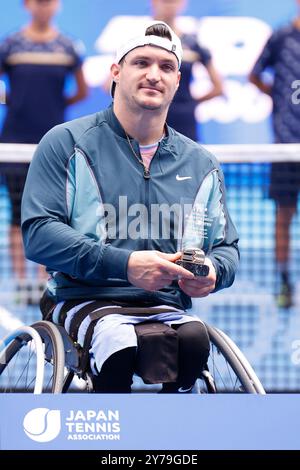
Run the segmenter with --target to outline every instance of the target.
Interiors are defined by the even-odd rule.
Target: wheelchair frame
[[[82,364],[81,348],[71,340],[64,328],[47,321],[42,320],[30,326],[21,327],[5,337],[0,348],[0,390],[6,392],[28,392],[38,394],[47,392],[52,393],[66,393],[69,389],[75,375],[85,380],[88,392],[92,391],[91,375],[88,371],[86,366]],[[212,326],[206,324],[211,346],[210,358],[198,381],[196,387],[199,393],[235,393],[240,392],[258,394],[265,394],[264,389],[256,374],[244,355],[232,340],[222,331]],[[12,373],[8,371],[12,362],[13,371],[18,370],[16,361],[19,354],[21,358],[20,375],[12,380]],[[215,365],[219,355],[225,362],[225,368]],[[27,366],[23,363],[27,356]],[[34,365],[29,365],[31,361]]]

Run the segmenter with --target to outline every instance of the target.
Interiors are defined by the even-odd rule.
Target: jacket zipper
[[[152,161],[155,157],[158,151],[160,146],[160,142],[159,142],[158,146],[150,162],[149,168],[144,167],[144,171],[143,175],[145,182],[145,205],[148,211],[148,215],[150,210],[149,205],[149,200],[150,186],[149,188],[151,176],[150,169]],[[150,246],[149,245],[149,239],[151,227],[150,221],[148,216],[148,237],[144,242],[144,248],[145,250],[149,250]],[[140,156],[142,160],[142,156],[140,155]]]

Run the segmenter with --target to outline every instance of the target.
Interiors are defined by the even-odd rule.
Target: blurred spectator
[[[271,96],[273,101],[273,126],[276,143],[300,143],[300,105],[292,99],[293,91],[293,82],[300,78],[300,13],[292,23],[274,32],[267,42],[250,75],[249,80],[263,92]],[[290,233],[291,222],[297,208],[297,202],[300,186],[300,163],[282,162],[272,164],[270,190],[270,196],[276,203],[276,259],[281,280],[278,296],[278,305],[286,309],[292,305],[292,290],[289,273]],[[263,71],[271,66],[274,73],[274,79],[271,85],[264,79]],[[296,1],[300,6],[300,0]]]
[[[73,41],[61,34],[51,23],[60,6],[59,0],[24,0],[24,5],[30,15],[30,22],[22,29],[6,38],[0,45],[0,73],[7,75],[9,86],[9,92],[7,100],[7,110],[0,138],[1,143],[38,143],[43,135],[55,125],[64,122],[64,113],[67,106],[85,98],[87,94],[87,88],[82,71],[82,61]],[[10,245],[13,269],[20,285],[25,278],[26,270],[20,228],[20,214],[22,193],[29,165],[24,163],[10,163],[4,171],[12,205],[12,217],[10,233]],[[69,97],[65,96],[64,89],[66,78],[70,74],[74,74],[76,85],[76,91],[74,95]],[[45,272],[40,268],[39,275],[45,277]]]
[[[197,122],[195,116],[195,109],[198,104],[211,99],[222,94],[222,82],[220,77],[213,64],[210,52],[199,44],[195,35],[182,33],[178,28],[176,20],[178,15],[183,11],[187,4],[187,0],[151,0],[153,18],[157,20],[162,20],[168,24],[176,33],[181,39],[183,50],[183,60],[181,68],[181,80],[179,88],[170,107],[167,119],[169,125],[185,135],[196,141],[200,138],[197,133]],[[208,93],[197,99],[193,98],[190,91],[190,84],[192,80],[192,67],[197,62],[202,63],[205,67],[212,84],[212,88]]]

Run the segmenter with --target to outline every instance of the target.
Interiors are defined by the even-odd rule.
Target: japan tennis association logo
[[[43,443],[52,441],[58,436],[61,430],[61,414],[60,410],[51,410],[47,408],[35,408],[27,413],[23,421],[23,425],[25,434],[31,439],[37,442]]]

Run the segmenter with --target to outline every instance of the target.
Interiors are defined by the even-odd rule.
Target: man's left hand
[[[207,296],[214,290],[216,282],[216,272],[214,267],[210,259],[206,257],[205,260],[205,264],[209,266],[209,272],[208,276],[204,277],[196,277],[193,279],[182,279],[177,282],[182,291],[191,297],[203,297]]]

